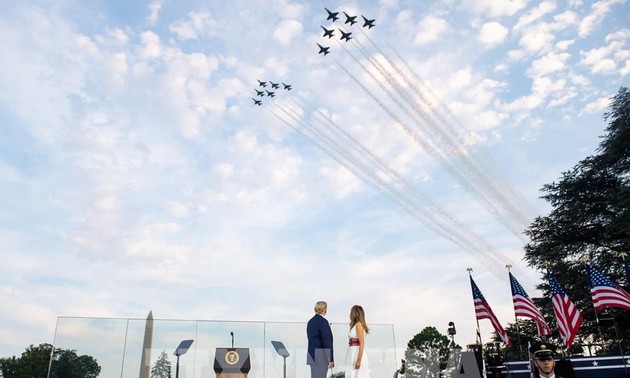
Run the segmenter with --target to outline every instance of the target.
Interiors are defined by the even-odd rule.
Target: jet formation
[[[265,97],[272,98],[276,96],[276,92],[280,90],[287,91],[292,90],[292,85],[281,82],[274,82],[270,80],[264,81],[257,79],[258,85],[262,90],[254,88],[257,97]],[[330,21],[333,23],[340,19],[339,13],[343,13],[345,17],[344,25],[350,25],[346,27],[352,27],[358,23],[356,15],[351,15],[345,11],[338,11],[334,12],[326,8],[324,8],[327,13],[326,21]],[[335,28],[331,26],[327,27],[320,25],[323,31],[323,38],[333,39],[337,30],[341,33],[338,40],[349,42],[352,37],[352,32],[339,28]],[[375,26],[375,19],[369,19],[362,14],[363,23],[362,27],[370,29]],[[329,55],[331,46],[325,46],[319,43],[316,43],[319,49],[318,54]],[[252,98],[255,106],[262,106],[263,100]]]
[[[357,21],[357,15],[353,16],[344,11],[341,12],[345,17],[344,25],[349,24],[351,28]],[[326,21],[330,20],[334,23],[340,18],[339,11],[335,12],[332,11],[327,8],[324,8],[327,13]],[[338,28],[339,32],[341,33],[340,40],[348,42],[352,39],[352,32]],[[363,15],[361,15],[363,21],[363,25],[362,27],[370,29],[375,26],[375,19],[369,19]],[[323,37],[333,38],[335,30],[332,28],[329,29],[322,25],[320,25],[323,30]],[[318,54],[323,54],[324,56],[330,53],[330,46],[324,46],[318,43],[319,50]]]
[[[264,81],[257,79],[258,86],[254,88],[257,97],[267,97],[272,98],[276,96],[276,91],[272,89],[289,91],[292,90],[292,85],[282,82]],[[263,101],[255,98],[252,98],[254,105],[259,106],[263,105]],[[271,90],[266,89],[260,90],[256,88],[267,88],[269,83]],[[282,89],[279,87],[282,83]]]

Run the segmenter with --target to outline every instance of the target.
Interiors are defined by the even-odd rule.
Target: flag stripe
[[[593,266],[589,265],[588,268],[588,274],[593,304],[594,308],[598,312],[603,309],[610,307],[614,307],[628,309],[630,310],[630,295],[618,285],[611,280],[602,273],[594,268]]]
[[[475,309],[475,312],[477,320],[490,319],[491,322],[496,332],[499,334],[501,338],[507,345],[512,345],[506,331],[503,328],[477,286],[474,282],[471,275],[470,279]]]
[[[509,275],[513,299],[513,303],[516,317],[526,317],[534,320],[536,323],[539,336],[547,335],[551,335],[551,330],[540,312],[516,279],[510,272]]]
[[[565,343],[567,351],[569,350],[583,320],[583,318],[580,312],[575,306],[568,296],[564,292],[550,272],[547,275],[550,287],[550,293],[552,300],[553,310],[557,320],[559,333]]]

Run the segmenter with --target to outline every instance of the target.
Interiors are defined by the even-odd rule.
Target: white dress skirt
[[[356,346],[349,346],[346,357],[346,363],[345,378],[369,378],[369,364],[367,356],[367,350],[364,344],[364,348],[361,360],[361,365],[359,370],[354,368],[358,353],[360,348],[357,344]],[[358,339],[358,333],[357,335],[356,325],[350,329],[348,335],[348,339]]]

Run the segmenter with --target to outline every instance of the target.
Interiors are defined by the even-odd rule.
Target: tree
[[[537,326],[533,320],[518,319],[518,323],[510,323],[504,328],[513,344],[509,347],[507,347],[500,351],[500,357],[507,360],[528,358],[529,354],[529,345],[533,340],[537,338]],[[503,342],[500,336],[495,332],[493,332],[493,341],[495,345],[499,345]]]
[[[172,374],[172,369],[171,362],[169,361],[167,353],[164,350],[160,355],[154,366],[152,367],[151,372],[151,378],[171,378]]]
[[[435,327],[430,326],[424,328],[421,332],[417,334],[408,342],[405,357],[407,364],[407,370],[411,373],[418,373],[419,367],[430,365],[437,359],[439,363],[439,369],[445,369],[450,353],[450,342],[447,336],[440,333]],[[412,375],[408,373],[406,375]]]
[[[598,327],[590,295],[590,290],[584,264],[586,258],[613,281],[627,284],[619,254],[630,250],[630,91],[622,87],[613,98],[608,112],[603,115],[608,124],[599,146],[594,155],[586,157],[570,170],[563,173],[559,181],[544,185],[542,198],[551,204],[552,210],[548,215],[537,217],[526,232],[531,241],[525,246],[525,258],[529,265],[541,271],[550,270],[582,313],[584,321],[576,340],[602,342],[605,349],[620,349],[611,341],[617,339],[614,327]],[[617,309],[607,309],[597,316],[615,319],[624,354],[630,352],[630,311]],[[554,319],[546,281],[538,287],[547,295],[541,299],[542,311],[546,318]],[[556,332],[554,336],[558,345],[563,345]]]
[[[75,350],[67,350],[55,348],[53,353],[53,345],[44,343],[37,346],[30,345],[20,357],[0,358],[0,377],[6,378],[95,378],[99,375],[101,368],[93,357],[85,355],[79,356]],[[47,374],[50,366],[50,375]]]

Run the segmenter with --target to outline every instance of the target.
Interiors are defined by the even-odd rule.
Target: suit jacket
[[[333,337],[329,322],[321,315],[317,314],[308,321],[307,326],[308,351],[307,356],[307,365],[327,365],[331,362],[334,362],[333,351]]]

